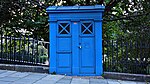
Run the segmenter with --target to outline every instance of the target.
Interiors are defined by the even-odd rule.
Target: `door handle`
[[[80,45],[77,47],[81,49],[83,47]]]

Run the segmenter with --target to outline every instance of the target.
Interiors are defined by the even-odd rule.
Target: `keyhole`
[[[81,49],[82,47],[80,42],[78,47]]]

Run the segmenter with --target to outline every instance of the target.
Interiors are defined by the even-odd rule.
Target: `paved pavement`
[[[128,81],[119,80],[105,79],[100,78],[88,77],[74,77],[61,75],[57,75],[43,74],[39,73],[23,72],[10,71],[4,70],[0,70],[0,84],[150,84],[150,83],[146,82],[142,82]]]

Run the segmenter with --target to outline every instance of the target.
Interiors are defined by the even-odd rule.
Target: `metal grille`
[[[20,64],[35,65],[39,65],[48,66],[49,64],[49,59],[48,61],[49,55],[48,57],[49,42],[42,41],[37,37],[31,37],[28,35],[23,35],[23,36],[21,35],[17,37],[15,36],[5,35],[1,34],[0,37],[0,63],[15,64]]]
[[[131,41],[115,40],[108,40],[106,41],[107,40],[103,41],[103,63],[104,71],[113,72],[119,72],[128,73],[145,74],[150,74],[150,41],[145,42],[139,41]]]

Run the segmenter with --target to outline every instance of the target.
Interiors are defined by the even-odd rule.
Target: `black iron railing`
[[[49,64],[49,59],[48,61],[49,56],[48,52],[49,46],[49,42],[42,41],[37,37],[32,37],[25,35],[16,37],[12,36],[2,35],[0,37],[0,63],[6,63],[17,64],[21,64],[38,65],[43,65],[48,66]]]
[[[144,74],[150,74],[150,41],[127,41],[119,40],[121,41],[117,40],[108,40],[106,41],[107,40],[103,41],[103,63],[104,71],[113,72],[120,72],[127,73]]]
[[[139,74],[150,74],[150,41],[134,41],[116,40],[104,40],[103,43],[103,65],[104,71],[113,72],[134,73]],[[19,64],[36,65],[49,66],[49,46],[49,42],[42,41],[37,37],[32,37],[25,35],[16,37],[14,36],[1,35],[0,38],[0,63],[15,64]]]

